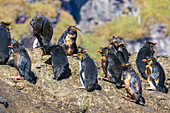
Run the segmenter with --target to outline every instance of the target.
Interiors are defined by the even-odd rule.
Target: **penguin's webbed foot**
[[[14,77],[13,75],[12,79],[21,80],[23,80],[23,77]]]
[[[146,89],[152,91],[156,89],[153,87],[147,87]]]
[[[82,86],[77,89],[84,89],[86,88]]]
[[[123,97],[124,99],[132,102],[137,102],[137,101],[132,99],[128,97]]]

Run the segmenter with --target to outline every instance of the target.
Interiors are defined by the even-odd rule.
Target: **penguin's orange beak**
[[[73,57],[77,57],[77,54],[73,54]]]
[[[89,52],[87,50],[83,50],[85,52]]]
[[[74,31],[77,31],[77,28],[74,28]]]
[[[122,64],[121,67],[124,67],[125,65],[126,64]]]
[[[118,44],[114,45],[117,47],[118,47]]]
[[[145,59],[141,60],[144,62],[147,62],[147,60]]]
[[[158,44],[156,43],[158,42],[154,42],[154,45]]]
[[[8,48],[13,48],[13,46],[11,45],[9,45]]]
[[[103,51],[99,50],[96,52],[100,53]]]

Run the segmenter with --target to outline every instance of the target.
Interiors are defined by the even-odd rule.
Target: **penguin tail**
[[[97,90],[102,90],[102,87],[97,83],[96,82],[94,89]]]
[[[168,93],[168,88],[165,87],[167,86],[160,87],[159,85],[156,89],[156,91],[159,91],[163,93]]]
[[[58,68],[54,69],[54,73],[55,77],[57,80],[61,80],[67,78],[69,78],[71,76],[71,72],[70,68],[66,65],[67,66],[57,67]]]
[[[6,109],[9,105],[6,99],[1,99],[0,103],[4,105]]]
[[[147,79],[147,77],[145,73],[141,73],[141,75],[146,81]]]
[[[6,109],[9,105],[7,101],[6,101],[3,103],[5,107]]]
[[[91,92],[95,90],[93,86],[89,86],[85,89],[89,92]]]
[[[145,99],[141,96],[140,95],[138,102],[138,104],[142,105],[143,107],[145,103]]]
[[[115,84],[118,89],[123,88],[123,86],[124,82],[121,80],[120,80],[115,83],[117,84]]]

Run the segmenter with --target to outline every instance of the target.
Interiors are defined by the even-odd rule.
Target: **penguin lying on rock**
[[[147,79],[147,77],[145,73],[146,67],[147,64],[144,62],[142,62],[142,60],[147,58],[148,57],[154,56],[153,55],[155,51],[154,52],[153,47],[158,43],[154,42],[156,43],[148,42],[146,42],[140,50],[139,50],[136,61],[137,68],[139,72],[144,79]]]
[[[76,54],[73,54],[73,56],[78,58],[80,61],[79,60],[80,72],[80,80],[82,85],[83,86],[79,88],[82,88],[88,90],[86,91],[100,90],[102,89],[100,85],[98,83],[97,79],[98,71],[97,73],[97,68],[94,62],[84,50],[83,48],[82,50],[78,50],[80,51]]]
[[[165,75],[164,71],[162,67],[159,63],[160,62],[157,62],[156,58],[152,57],[145,59],[142,60],[142,61],[147,63],[146,68],[145,74],[146,74],[148,81],[148,82],[150,86],[150,87],[146,89],[151,90],[156,90],[164,93],[168,93],[168,89],[166,88],[164,84],[165,80]]]
[[[99,53],[101,53],[102,57],[101,56],[102,67],[105,74],[104,80],[111,82],[115,84],[117,88],[121,88],[123,84],[122,80],[121,79],[122,70],[121,63],[119,59],[113,52],[110,48],[106,47],[101,50],[98,50]]]
[[[9,27],[10,23],[0,22],[0,65],[5,65],[7,62],[9,58],[10,54],[10,49],[8,47],[11,43],[11,37]]]
[[[14,60],[13,64],[16,69],[17,67],[17,69],[19,73],[19,77],[14,77],[12,78],[19,79],[21,80],[22,79],[29,81],[31,83],[35,84],[36,82],[37,76],[36,78],[34,74],[31,70],[31,61],[29,55],[25,49],[22,45],[18,43],[14,43],[14,44],[7,46],[12,49],[13,49]]]
[[[68,55],[72,55],[77,53],[78,52],[76,43],[77,35],[77,30],[81,31],[80,30],[79,28],[78,30],[78,28],[74,26],[69,26],[71,27],[67,27],[69,28],[65,31],[63,33],[60,37],[57,44],[63,47],[67,54]]]
[[[140,79],[136,73],[135,71],[130,64],[131,63],[128,63],[120,65],[123,67],[123,79],[125,86],[125,88],[128,94],[128,97],[123,97],[127,100],[137,103],[141,105],[144,105],[145,104],[145,100],[142,96],[142,88]]]
[[[54,77],[54,79],[59,80],[64,79],[62,78],[67,78],[71,75],[71,71],[69,67],[69,63],[67,58],[67,54],[66,53],[62,47],[63,46],[57,45],[53,46],[52,46],[49,48],[51,56],[51,61],[53,69]]]

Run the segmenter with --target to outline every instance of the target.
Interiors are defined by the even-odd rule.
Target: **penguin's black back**
[[[10,49],[8,47],[11,43],[11,38],[9,29],[5,26],[7,26],[7,23],[1,22],[0,29],[0,65],[5,65],[7,62],[9,58],[10,53]]]
[[[97,73],[98,75],[97,71],[97,68],[93,60],[88,56],[88,57],[81,61],[81,65],[84,73],[85,75],[85,82],[84,80],[85,83],[84,84],[86,88],[90,87],[91,89],[91,90],[95,87],[97,79]],[[86,53],[84,52],[84,54],[88,54]]]
[[[59,79],[57,78],[61,79],[64,78],[68,78],[71,74],[71,70],[70,70],[68,61],[66,52],[64,50],[62,47],[63,46],[57,45],[55,46],[51,46],[50,49],[51,58],[51,62],[53,66],[54,78]]]
[[[58,45],[56,46],[52,46],[50,47],[52,54],[51,53],[52,61],[53,66],[64,66],[68,64],[68,61],[66,53],[62,47]]]

